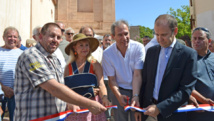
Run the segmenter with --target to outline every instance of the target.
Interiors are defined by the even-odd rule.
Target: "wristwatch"
[[[139,97],[139,95],[138,94],[134,94],[133,97]]]

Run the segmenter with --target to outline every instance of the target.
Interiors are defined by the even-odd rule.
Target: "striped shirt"
[[[9,86],[7,87],[13,88],[14,86],[15,72],[15,68],[18,58],[21,54],[23,51],[18,48],[19,49],[7,49],[0,47],[0,82],[5,86]]]
[[[17,63],[16,70],[14,88],[16,106],[15,110],[14,119],[16,121],[27,121],[38,118],[50,115],[64,111],[66,107],[66,103],[59,99],[53,96],[48,92],[41,88],[39,85],[51,79],[54,79],[60,83],[64,83],[63,73],[60,62],[54,54],[51,55],[39,44],[41,43],[37,43],[37,45],[26,50],[23,53],[19,58]],[[52,57],[52,59],[48,58],[50,56]]]

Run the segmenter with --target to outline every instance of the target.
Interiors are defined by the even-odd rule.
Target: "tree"
[[[135,36],[134,39],[135,40],[143,44],[142,38],[145,36],[150,36],[148,37],[153,38],[153,30],[148,27],[143,26],[139,26],[140,35]]]
[[[148,37],[153,38],[153,30],[148,27],[140,26],[139,25],[140,31],[140,37],[143,38],[145,36],[150,36]]]
[[[188,35],[189,37],[191,36],[191,32],[190,19],[190,10],[189,6],[185,5],[181,6],[181,9],[177,9],[176,11],[172,8],[171,7],[168,13],[169,14],[175,17],[178,23],[178,34],[175,36],[178,38],[182,37],[180,36]]]

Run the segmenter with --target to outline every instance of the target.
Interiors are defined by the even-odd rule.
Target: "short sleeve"
[[[25,74],[30,81],[33,86],[34,87],[38,86],[38,85],[51,79],[54,79],[55,77],[55,73],[56,73],[51,65],[50,64],[52,63],[48,63],[48,61],[45,57],[41,56],[29,55],[31,56],[26,57],[25,62],[22,62],[23,66],[22,68],[25,68]]]
[[[134,68],[137,69],[143,69],[143,65],[145,60],[145,50],[144,46],[140,43],[138,43],[137,47],[135,49],[135,63]]]

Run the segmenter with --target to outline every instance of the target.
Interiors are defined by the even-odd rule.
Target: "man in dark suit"
[[[178,31],[176,19],[173,16],[166,14],[159,16],[155,21],[155,26],[154,28],[158,43],[161,44],[152,47],[148,49],[142,75],[143,81],[139,98],[140,98],[140,106],[146,109],[146,112],[140,116],[138,112],[136,116],[137,120],[140,120],[153,121],[186,121],[186,113],[173,113],[176,109],[183,105],[187,104],[190,95],[196,82],[195,78],[197,73],[196,69],[196,65],[197,57],[196,51],[181,44],[177,41],[175,37]]]

